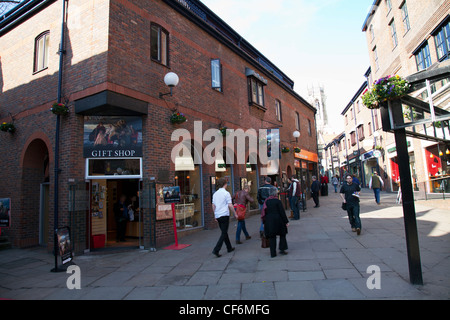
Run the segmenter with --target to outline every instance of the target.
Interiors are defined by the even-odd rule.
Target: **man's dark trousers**
[[[221,233],[221,235],[214,249],[213,253],[218,253],[222,247],[224,241],[228,251],[232,250],[232,246],[228,236],[229,221],[230,217],[228,216],[224,216],[217,219]]]
[[[316,207],[319,206],[319,192],[314,192],[313,190],[312,195],[312,197],[314,201]]]
[[[361,224],[360,215],[360,208],[359,203],[354,204],[352,203],[347,203],[347,211],[350,223],[352,228],[359,229],[357,228],[361,229],[362,228]]]
[[[298,201],[299,199],[300,198],[296,196],[292,196],[290,200],[291,210],[292,208],[293,214],[293,219],[296,220],[300,219],[300,214]]]

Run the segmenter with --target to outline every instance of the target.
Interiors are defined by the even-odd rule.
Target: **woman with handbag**
[[[286,234],[288,233],[287,227],[289,226],[289,222],[284,209],[282,203],[277,196],[277,190],[274,190],[266,200],[263,206],[262,213],[262,218],[264,225],[264,233],[266,238],[269,239],[269,245],[270,249],[271,257],[276,257],[276,240],[277,234],[280,238],[279,247],[280,254],[287,254],[286,250],[288,249],[286,238]]]
[[[251,239],[251,237],[248,233],[246,227],[245,222],[247,203],[249,202],[253,203],[254,199],[249,195],[249,188],[246,184],[242,190],[237,192],[234,197],[235,203],[234,205],[237,216],[238,221],[236,235],[236,244],[242,244],[240,237],[241,231],[243,231],[245,235],[247,240]]]

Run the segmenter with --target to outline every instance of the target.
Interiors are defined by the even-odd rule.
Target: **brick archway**
[[[20,247],[27,247],[39,245],[41,240],[46,237],[44,244],[48,238],[48,213],[50,170],[50,154],[48,145],[44,140],[40,138],[30,138],[22,151],[21,160],[22,173],[21,182],[20,219],[21,223],[20,231],[20,235],[16,240],[16,245]],[[45,187],[44,193],[40,190]]]

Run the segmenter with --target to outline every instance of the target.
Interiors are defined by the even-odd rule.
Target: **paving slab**
[[[245,220],[252,239],[235,246],[236,250],[230,253],[223,249],[221,258],[214,257],[211,251],[220,234],[218,229],[200,231],[184,237],[182,242],[192,244],[188,248],[178,251],[158,249],[155,253],[144,250],[85,254],[74,259],[81,271],[81,290],[70,290],[65,286],[69,274],[49,272],[53,265],[53,257],[45,248],[13,249],[0,252],[0,298],[24,300],[84,299],[177,300],[246,300],[359,299],[450,299],[450,217],[447,210],[421,205],[417,212],[424,286],[414,286],[409,283],[409,277],[402,207],[395,205],[395,194],[382,193],[382,205],[375,206],[372,191],[363,189],[361,196],[361,214],[363,231],[359,237],[351,231],[346,213],[340,209],[340,196],[333,193],[321,198],[321,207],[313,210],[312,201],[308,201],[308,210],[301,213],[301,220],[291,221],[287,238],[289,248],[288,255],[271,258],[268,249],[262,249],[259,237],[259,216],[252,216]],[[372,264],[380,268],[381,289],[368,290],[367,279],[372,275],[366,271]],[[235,224],[233,220],[229,230],[230,238],[234,238]]]

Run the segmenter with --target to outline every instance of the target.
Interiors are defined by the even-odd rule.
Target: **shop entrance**
[[[91,181],[91,195],[90,204],[91,222],[91,249],[113,248],[134,247],[138,248],[141,245],[143,236],[143,228],[140,206],[140,201],[139,197],[140,189],[140,179],[99,179]],[[121,198],[125,199],[125,203],[121,203]]]

